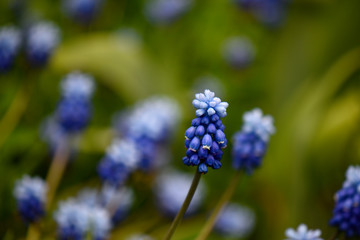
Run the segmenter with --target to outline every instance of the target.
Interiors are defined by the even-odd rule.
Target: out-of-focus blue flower
[[[94,91],[94,87],[93,78],[89,75],[78,72],[74,72],[67,75],[61,83],[62,97],[59,103],[57,108],[56,117],[60,125],[66,133],[77,133],[83,130],[87,125],[90,120],[92,112],[91,101],[91,97]]]
[[[160,145],[168,143],[172,138],[174,132],[178,124],[180,116],[180,110],[178,104],[173,99],[166,97],[153,97],[140,102],[130,111],[120,114],[116,118],[115,122],[117,131],[128,139],[132,139],[136,143],[137,147],[141,154],[140,169],[147,171],[152,169],[157,164],[153,161],[157,158],[158,153],[158,149]]]
[[[280,25],[283,21],[285,17],[285,13],[288,0],[235,0],[235,3],[242,7],[245,11],[249,11],[257,20],[266,25],[270,27],[276,27]]]
[[[109,214],[108,213],[104,208],[98,207],[94,207],[96,208],[90,208],[89,210],[90,214],[89,219],[91,235],[92,235],[92,239],[97,240],[103,240],[107,239],[112,226]]]
[[[249,112],[246,112],[243,117],[244,121],[243,125],[242,130],[234,134],[233,141],[233,148],[232,152],[233,160],[233,167],[238,170],[243,169],[250,174],[253,170],[261,165],[262,161],[267,149],[268,143],[270,137],[275,131],[273,124],[273,118],[270,116],[263,116],[262,111],[257,108]]]
[[[188,11],[191,6],[192,2],[191,0],[150,0],[152,1],[148,1],[145,7],[145,14],[149,21],[155,24],[162,24],[164,25],[169,24],[175,21]]]
[[[360,166],[350,166],[346,173],[346,179],[344,183],[342,189],[336,192],[335,199],[335,206],[333,212],[333,216],[330,221],[330,225],[337,227],[341,231],[345,232],[347,237],[360,236],[360,186]]]
[[[74,71],[74,72],[68,74],[61,82],[61,88],[62,96],[65,98],[75,98],[83,100],[90,100],[94,92],[95,88],[94,80],[92,76],[78,71]]]
[[[27,56],[32,65],[38,66],[42,66],[46,65],[46,64],[56,48],[60,41],[60,31],[58,27],[52,23],[43,21],[45,22],[40,22],[30,27],[27,32],[26,41],[26,48]]]
[[[237,238],[241,238],[245,237],[250,234],[254,227],[256,218],[254,212],[250,209],[246,207],[240,206],[242,205],[232,203],[227,205],[221,213],[214,227],[215,230],[221,234],[230,237]]]
[[[85,239],[90,233],[93,240],[102,240],[106,239],[111,228],[111,223],[110,218],[106,210],[99,206],[92,206],[78,200],[74,199],[70,199],[60,203],[58,209],[54,215],[55,220],[58,226],[57,233],[58,231],[58,238],[62,240],[69,239],[73,239],[80,240]]]
[[[286,240],[322,240],[324,239],[320,238],[321,232],[320,230],[309,230],[305,224],[302,224],[298,226],[297,230],[290,228],[286,230],[285,234],[287,238]]]
[[[98,14],[103,4],[103,0],[63,0],[65,14],[66,14],[75,21],[81,24],[88,24],[95,19],[95,18]]]
[[[244,37],[233,37],[226,40],[223,49],[223,54],[225,59],[228,63],[228,64],[237,69],[242,69],[248,67],[253,61],[255,57],[255,48],[251,41],[248,38]]]
[[[191,185],[192,180],[192,176],[182,173],[171,171],[167,171],[167,173],[159,176],[156,181],[155,187],[155,191],[156,201],[158,208],[166,215],[170,217],[174,217],[180,209]],[[186,216],[194,213],[198,210],[202,203],[205,197],[206,191],[205,186],[201,181],[198,187],[188,209],[187,208]]]
[[[0,29],[0,73],[5,72],[11,68],[13,64],[15,58],[18,52],[21,41],[21,35],[19,31],[15,28],[11,26],[6,26],[1,28]]]
[[[118,186],[124,183],[130,173],[137,168],[141,157],[138,151],[138,148],[134,142],[130,140],[115,140],[108,149],[106,155],[101,161],[98,166],[98,173],[101,179],[106,183],[116,186]]]
[[[41,178],[37,177],[32,178],[26,175],[16,182],[14,190],[14,195],[17,201],[17,207],[20,214],[25,221],[30,222],[35,222],[39,220],[43,216],[45,212],[45,207],[47,187],[45,182]]]
[[[208,170],[207,167],[212,167],[213,169],[217,169],[221,167],[221,160],[223,153],[221,149],[225,148],[227,145],[227,140],[224,133],[225,128],[220,118],[226,116],[226,110],[228,106],[228,102],[222,102],[220,98],[216,97],[214,93],[209,90],[205,90],[204,93],[195,94],[195,98],[192,103],[196,109],[196,118],[192,120],[192,126],[185,131],[185,145],[187,149],[186,155],[183,159],[184,164],[190,166],[198,166],[198,171],[205,174]]]
[[[65,140],[66,136],[66,134],[54,116],[50,116],[43,120],[43,121],[40,127],[40,136],[43,141],[48,144],[49,147],[51,152],[54,153],[59,145],[60,144]]]
[[[115,225],[122,221],[128,214],[130,211],[134,200],[134,196],[133,192],[130,188],[122,187],[120,189],[110,185],[105,185],[102,187],[101,194],[101,202],[103,206],[107,206],[111,211],[112,213],[111,220],[113,225]]]

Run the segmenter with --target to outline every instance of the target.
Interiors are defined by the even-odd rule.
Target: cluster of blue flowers
[[[70,199],[60,203],[59,208],[54,215],[55,220],[58,226],[58,238],[61,240],[70,239],[74,239],[79,240],[84,239],[90,234],[94,240],[102,240],[107,239],[108,234],[112,226],[108,212],[103,208],[95,206],[90,206],[81,202],[79,202],[74,199]]]
[[[346,173],[346,179],[344,183],[342,188],[336,193],[335,198],[335,207],[333,211],[333,216],[330,221],[330,225],[335,226],[341,231],[345,232],[347,237],[360,236],[360,179],[360,166],[350,166]]]
[[[29,223],[36,222],[45,214],[45,207],[47,190],[47,186],[45,182],[41,178],[37,177],[32,178],[26,175],[16,182],[14,190],[14,195],[17,201],[17,207],[20,214],[23,219]]]
[[[227,140],[225,137],[224,131],[225,127],[220,119],[221,118],[226,116],[226,109],[228,106],[228,102],[222,102],[220,98],[216,97],[214,93],[209,90],[205,90],[204,93],[195,94],[196,99],[193,100],[193,106],[197,109],[196,114],[197,118],[193,119],[191,124],[192,126],[185,131],[185,145],[187,149],[186,155],[183,159],[184,164],[190,166],[198,166],[198,171],[201,173],[207,173],[208,171],[207,167],[211,167],[218,170],[221,166],[221,160],[223,153],[221,149],[225,148],[227,145]]]
[[[235,3],[239,5],[243,9],[247,11],[254,16],[257,20],[266,25],[271,27],[275,27],[279,26],[282,22],[285,16],[285,12],[288,0],[235,0]]]
[[[155,184],[155,194],[157,206],[162,213],[167,216],[172,218],[176,216],[182,205],[192,181],[192,176],[187,174],[169,170],[165,171],[167,172],[158,177]],[[200,207],[202,203],[206,196],[206,187],[204,183],[200,182],[200,183],[187,211],[186,210],[186,215],[190,215],[196,212]]]
[[[131,172],[135,170],[138,166],[141,156],[138,151],[136,144],[130,140],[121,140],[115,139],[111,145],[108,149],[106,154],[99,164],[98,167],[98,173],[101,179],[106,183],[110,184],[114,186],[119,186],[123,184],[128,177]]]
[[[150,0],[152,1],[148,1],[145,7],[145,14],[149,21],[156,24],[169,24],[173,22],[186,13],[191,6],[192,2],[192,0]]]
[[[40,22],[33,25],[27,30],[26,35],[26,51],[27,57],[30,63],[34,66],[44,66],[48,63],[49,59],[53,53],[55,48],[56,48],[60,41],[60,31],[58,27],[53,23],[44,21],[45,22]]]
[[[72,19],[76,22],[86,25],[92,22],[98,14],[100,10],[103,3],[103,0],[63,0],[64,12]]]
[[[321,234],[321,231],[319,230],[311,230],[304,224],[300,224],[297,229],[297,230],[290,228],[286,230],[285,234],[287,238],[286,240],[322,240],[324,239],[320,238]]]
[[[122,135],[127,139],[131,140],[136,143],[137,149],[141,155],[139,166],[140,170],[149,171],[156,167],[158,163],[154,160],[158,158],[160,148],[171,140],[180,119],[180,110],[178,104],[173,99],[166,97],[152,97],[138,103],[131,111],[127,111],[119,114],[115,121],[115,127],[121,135]]]
[[[244,123],[241,131],[234,134],[233,141],[233,147],[232,151],[233,159],[233,167],[238,170],[244,169],[249,175],[256,168],[260,166],[267,149],[268,143],[270,137],[275,131],[273,124],[273,118],[270,116],[264,116],[260,109],[257,108],[249,112],[246,112],[243,117]]]
[[[228,39],[227,39],[224,45],[223,54],[226,61],[233,67],[237,69],[242,69],[248,67],[253,61],[255,57],[255,48],[251,41],[248,38],[244,37],[233,37]]]
[[[214,229],[219,233],[225,236],[235,238],[237,239],[246,237],[251,233],[254,228],[256,219],[255,214],[252,210],[248,208],[238,204],[233,203],[229,203],[221,213],[216,222]]]
[[[7,27],[2,27],[0,30],[0,73],[8,71],[11,67],[18,53],[21,41],[21,35],[19,29],[18,31],[15,27],[9,26],[5,26]]]

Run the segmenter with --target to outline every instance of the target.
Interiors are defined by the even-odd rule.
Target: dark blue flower
[[[60,40],[60,31],[57,26],[50,22],[40,22],[30,27],[27,32],[26,39],[26,51],[28,59],[33,66],[42,66],[46,65],[49,59],[52,55]]]
[[[65,13],[75,21],[81,24],[88,24],[95,19],[99,12],[103,3],[103,0],[64,0],[64,9]]]
[[[135,170],[138,166],[141,157],[135,144],[130,140],[115,140],[110,147],[109,147],[105,156],[99,164],[98,169],[98,173],[101,179],[106,183],[116,186],[123,184],[128,177],[131,172]]]
[[[15,187],[14,191],[14,195],[17,201],[18,210],[24,220],[28,222],[35,222],[39,220],[45,213],[45,207],[47,187],[45,182],[41,179],[37,177],[31,178],[26,175],[23,178],[17,181]]]
[[[21,40],[21,35],[19,31],[13,27],[8,26],[10,27],[2,27],[0,30],[0,73],[5,72],[10,69],[18,52]]]
[[[340,231],[345,232],[347,237],[360,237],[360,173],[360,167],[358,166],[354,167],[350,166],[346,173],[346,180],[343,185],[343,188],[338,191],[335,196],[335,206],[333,212],[333,216],[330,221],[330,225],[337,227]]]
[[[271,116],[263,116],[261,109],[255,109],[251,111],[244,114],[244,124],[241,131],[234,134],[233,141],[233,147],[232,151],[233,161],[233,167],[238,170],[243,169],[250,174],[253,170],[261,165],[264,156],[266,152],[269,139],[270,135],[274,133],[275,129],[273,125],[273,120]]]
[[[191,5],[191,0],[150,0],[152,1],[148,1],[145,7],[145,14],[149,21],[156,24],[168,24],[173,22],[183,15],[190,7]]]
[[[255,48],[251,41],[248,38],[244,37],[233,37],[225,41],[223,52],[224,57],[228,64],[237,69],[242,69],[248,67],[253,61],[255,57]]]
[[[192,126],[185,131],[185,145],[187,149],[186,155],[183,159],[183,163],[189,166],[199,166],[198,171],[202,173],[207,173],[208,167],[212,167],[213,169],[217,169],[221,167],[221,159],[223,154],[221,149],[226,147],[226,140],[224,132],[224,126],[219,117],[226,117],[226,109],[229,103],[221,102],[220,98],[215,97],[215,94],[209,90],[205,90],[204,93],[196,94],[196,99],[193,100],[193,106],[197,109],[196,112],[197,118],[192,120]]]

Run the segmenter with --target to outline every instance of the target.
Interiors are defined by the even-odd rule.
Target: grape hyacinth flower
[[[141,159],[139,165],[140,169],[146,171],[153,169],[157,164],[155,161],[158,157],[161,146],[169,143],[178,124],[180,116],[180,112],[178,104],[172,98],[156,96],[147,99],[136,104],[132,111],[125,112],[116,117],[115,126],[119,133],[132,140],[136,143],[138,150],[141,154]]]
[[[214,169],[219,169],[221,166],[221,160],[223,153],[221,149],[225,148],[227,145],[227,140],[224,133],[225,128],[220,119],[226,116],[226,109],[228,106],[228,102],[221,102],[221,98],[215,97],[214,93],[209,90],[205,90],[204,93],[200,93],[195,95],[196,98],[193,101],[193,105],[196,109],[196,118],[192,120],[192,126],[185,131],[185,145],[187,149],[186,155],[183,159],[183,164],[190,166],[198,166],[198,171],[204,174],[208,172],[208,167],[212,167]]]
[[[0,28],[0,73],[8,71],[12,66],[15,58],[18,53],[21,41],[21,35],[19,31],[15,28],[11,26],[7,26]]]
[[[286,240],[322,240],[324,239],[320,238],[321,232],[320,230],[309,230],[305,224],[302,224],[298,226],[297,230],[290,228],[286,230],[285,234],[287,238]]]
[[[41,178],[37,177],[32,178],[26,175],[16,182],[14,191],[14,195],[17,201],[17,207],[20,214],[24,220],[30,223],[38,221],[45,213],[45,207],[47,187],[45,182]]]
[[[26,51],[28,59],[34,66],[42,66],[46,65],[60,41],[60,31],[57,26],[50,22],[40,22],[30,27],[27,32],[26,41]]]
[[[256,108],[254,110],[247,112],[243,115],[244,124],[243,125],[242,130],[236,133],[233,138],[233,148],[232,152],[233,158],[233,167],[238,170],[244,169],[248,174],[251,174],[253,170],[261,165],[264,156],[266,152],[270,136],[275,133],[275,129],[273,125],[273,119],[270,115],[264,116],[260,109]]]
[[[91,98],[94,91],[94,82],[93,78],[89,75],[78,72],[74,72],[67,75],[61,83],[62,98],[58,105],[56,116],[60,125],[65,132],[69,134],[77,133],[83,130],[87,125],[90,119],[92,111],[91,106]]]
[[[243,69],[249,66],[253,61],[255,57],[255,48],[251,41],[248,38],[244,37],[233,37],[226,40],[224,45],[223,54],[225,59],[228,63],[228,64],[237,69]]]
[[[129,140],[120,140],[116,139],[107,150],[106,154],[99,164],[98,167],[98,173],[101,179],[106,183],[110,184],[114,186],[119,186],[123,184],[128,177],[130,173],[136,169],[140,160],[140,155],[136,145],[133,141]]]
[[[151,0],[146,4],[145,9],[145,14],[149,21],[155,24],[164,25],[169,24],[177,20],[178,19],[188,11],[191,5],[192,1],[190,0]]]
[[[250,234],[254,227],[255,223],[255,216],[254,212],[250,209],[246,207],[236,204],[232,203],[227,205],[220,215],[214,227],[217,232],[227,237],[232,237],[237,239],[246,237]]]
[[[191,175],[189,175],[182,173],[170,171],[167,171],[167,173],[160,176],[156,179],[155,190],[156,202],[158,207],[165,215],[170,217],[174,217],[180,209],[185,198],[188,190],[191,184],[192,179]],[[202,203],[205,197],[206,191],[205,185],[201,181],[196,192],[186,212],[186,215],[190,215],[194,213],[198,210]]]
[[[57,233],[58,231],[58,237],[60,240],[71,239],[83,239],[90,234],[96,240],[102,240],[106,239],[111,228],[111,223],[110,218],[108,214],[104,208],[97,206],[90,206],[74,199],[70,199],[60,203],[59,208],[55,213],[54,217],[56,222],[58,226]]]
[[[340,231],[345,232],[346,236],[349,237],[360,236],[360,205],[359,207],[360,199],[360,166],[350,166],[346,173],[346,179],[344,183],[342,189],[336,192],[335,199],[335,207],[333,211],[333,216],[330,221],[330,225],[337,227]]]
[[[86,25],[93,21],[98,14],[100,10],[103,3],[103,0],[63,0],[64,10],[65,13],[71,18],[75,21],[81,24]]]
[[[235,3],[240,7],[251,14],[260,22],[270,27],[278,27],[283,21],[285,17],[286,7],[288,0],[235,0]]]

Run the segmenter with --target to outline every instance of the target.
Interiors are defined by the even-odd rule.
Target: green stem
[[[33,223],[29,225],[27,235],[26,240],[38,240],[40,237],[40,232],[38,224],[34,223]]]
[[[223,209],[231,198],[235,190],[240,178],[240,171],[236,171],[236,172],[232,179],[227,188],[221,197],[214,210],[202,229],[196,240],[203,240],[207,239],[207,238],[211,232],[215,224],[218,217],[219,216]]]
[[[64,139],[63,141],[59,143],[54,154],[54,156],[49,169],[46,181],[47,183],[48,188],[46,206],[47,211],[50,207],[55,194],[66,167],[68,158],[69,158],[69,149],[67,141],[67,139]]]
[[[167,233],[163,239],[164,240],[170,240],[176,229],[176,228],[180,223],[187,210],[192,199],[197,188],[199,181],[200,181],[201,173],[200,174],[197,168],[191,185],[191,186],[185,199],[182,206],[177,215],[173,221]]]

